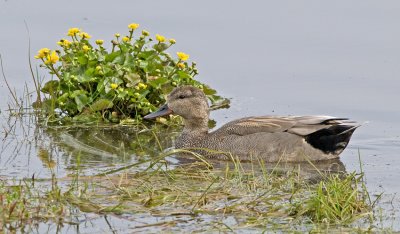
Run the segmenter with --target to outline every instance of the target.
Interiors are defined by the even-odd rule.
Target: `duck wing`
[[[238,135],[242,136],[261,132],[268,133],[286,132],[302,136],[306,136],[324,129],[329,129],[335,126],[346,126],[345,129],[355,128],[358,127],[357,123],[349,120],[346,118],[340,118],[328,116],[260,116],[258,117],[249,117],[236,120],[226,124],[216,131],[215,133],[222,131],[221,133]]]

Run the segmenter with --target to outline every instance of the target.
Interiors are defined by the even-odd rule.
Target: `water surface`
[[[399,218],[399,198],[400,186],[398,182],[400,161],[400,112],[399,108],[400,92],[400,26],[400,1],[333,1],[329,2],[311,1],[208,1],[188,2],[181,0],[172,0],[164,2],[134,1],[103,2],[92,1],[9,0],[0,2],[0,48],[5,74],[11,86],[15,88],[19,96],[23,95],[24,84],[34,90],[28,65],[28,35],[25,22],[29,29],[32,53],[43,47],[56,48],[56,41],[64,37],[69,27],[79,27],[90,33],[94,39],[111,40],[114,33],[125,33],[129,23],[136,22],[154,34],[159,33],[168,37],[174,37],[178,43],[170,52],[183,51],[189,54],[198,64],[200,72],[198,79],[217,89],[221,94],[232,98],[231,109],[213,112],[212,116],[219,126],[234,118],[255,115],[291,115],[320,114],[352,118],[364,124],[356,131],[348,149],[342,154],[342,161],[348,171],[359,170],[359,153],[367,179],[368,189],[375,194],[382,192],[390,199],[394,199],[394,217]],[[8,119],[6,110],[11,99],[5,83],[0,79],[0,109],[2,113],[1,125],[7,129],[14,126],[15,132],[2,141],[0,164],[0,177],[29,177],[33,174],[45,177],[49,176],[46,164],[39,158],[41,146],[29,141],[20,140],[25,136],[42,131],[27,120]],[[106,168],[137,160],[135,151],[124,156],[115,158],[107,154],[88,157],[82,166]],[[71,150],[53,152],[57,173],[62,178],[75,166]],[[68,144],[68,134],[51,139],[51,134],[42,134],[43,142],[59,143],[64,147],[74,147],[74,143]],[[126,139],[118,139],[128,145],[132,137],[128,135]],[[41,68],[38,73],[49,78]],[[1,133],[6,136],[6,129]],[[394,228],[400,229],[397,223]]]

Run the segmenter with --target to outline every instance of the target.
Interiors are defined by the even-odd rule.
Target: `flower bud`
[[[134,23],[130,24],[128,26],[129,29],[134,30],[136,29],[141,25]]]
[[[149,36],[150,34],[148,31],[144,30],[142,30],[142,35],[145,36]]]
[[[130,38],[126,36],[125,35],[122,39],[122,41],[126,42],[126,43],[130,41]]]
[[[86,45],[85,44],[82,48],[82,49],[84,52],[88,52],[90,49],[90,47]]]

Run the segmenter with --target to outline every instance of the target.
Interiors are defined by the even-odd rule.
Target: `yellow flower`
[[[85,44],[82,48],[82,49],[84,52],[88,52],[90,49],[90,47],[86,45]]]
[[[90,39],[91,37],[88,33],[84,32],[82,32],[78,35],[83,39]]]
[[[99,40],[101,39],[97,40],[94,42],[98,45],[102,45],[104,42],[104,40]]]
[[[141,82],[137,84],[135,88],[136,90],[145,89],[147,88],[147,85]]]
[[[131,24],[130,25],[129,23],[128,28],[134,30],[138,28],[139,26],[139,24],[133,23]]]
[[[98,71],[99,71],[103,68],[100,66],[96,66],[95,70],[96,69]]]
[[[53,52],[51,54],[47,54],[45,64],[55,64],[59,59],[59,57],[55,51],[51,51]]]
[[[164,36],[157,34],[156,35],[156,40],[160,42],[165,42],[166,38]]]
[[[178,63],[177,66],[182,69],[184,69],[186,67],[184,63]]]
[[[70,36],[74,36],[78,34],[81,30],[78,28],[71,28],[68,30],[68,34],[66,35]]]
[[[110,85],[111,89],[116,89],[118,86],[119,85],[115,83],[111,83]]]
[[[119,33],[115,33],[114,36],[118,38],[120,37],[120,34]]]
[[[176,42],[176,40],[172,38],[170,40],[169,38],[169,42],[172,44],[175,44]]]
[[[130,40],[130,38],[126,36],[125,35],[122,39],[122,41],[127,42],[131,41]]]
[[[168,124],[168,122],[166,118],[162,117],[158,117],[157,116],[156,121],[163,124]]]
[[[148,31],[144,30],[142,30],[142,35],[145,36],[149,36],[150,34]]]
[[[58,45],[68,48],[70,47],[72,43],[69,41],[65,39],[62,39],[58,42],[57,43]]]
[[[185,61],[189,59],[189,55],[182,52],[177,52],[177,57],[178,55],[179,59]]]
[[[48,55],[50,53],[50,49],[46,48],[43,48],[39,50],[37,55],[34,57],[37,59],[41,59]]]

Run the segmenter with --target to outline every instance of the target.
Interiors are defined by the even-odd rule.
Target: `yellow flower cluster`
[[[46,57],[50,52],[50,49],[47,48],[43,48],[39,50],[38,53],[35,57],[37,59],[42,59]]]
[[[37,59],[42,59],[46,65],[50,64],[54,64],[59,60],[59,56],[57,55],[56,51],[51,51],[51,50],[47,48],[43,48],[39,50],[37,55],[34,57]]]
[[[185,61],[189,59],[189,55],[182,52],[177,52],[177,55],[180,60]]]
[[[141,82],[137,84],[135,88],[136,90],[145,89],[147,88],[147,85]]]
[[[62,39],[58,42],[57,43],[57,44],[63,47],[68,48],[70,47],[72,43],[68,40],[66,39]]]
[[[59,59],[59,57],[55,51],[52,51],[50,55],[49,53],[46,57],[45,64],[55,64]]]
[[[166,38],[164,36],[157,34],[156,35],[156,40],[160,42],[165,42]]]
[[[184,63],[178,63],[177,65],[180,69],[184,69],[186,67]]]
[[[88,33],[84,32],[82,32],[78,35],[83,39],[90,39],[91,37]]]
[[[110,84],[111,89],[117,89],[118,85],[119,84],[113,83]]]
[[[70,28],[68,31],[67,35],[70,36],[75,36],[82,31],[78,28]]]
[[[81,29],[77,28],[70,28],[68,31],[67,35],[73,37],[78,35],[79,36],[83,39],[89,39],[92,37],[87,33],[82,31]]]
[[[128,28],[134,30],[138,28],[139,26],[139,24],[133,23],[131,24],[130,25],[129,23]]]
[[[104,42],[104,40],[99,40],[101,39],[97,40],[94,42],[98,45],[102,45]]]
[[[176,40],[172,38],[170,40],[169,38],[169,42],[172,44],[175,44],[176,42]]]

